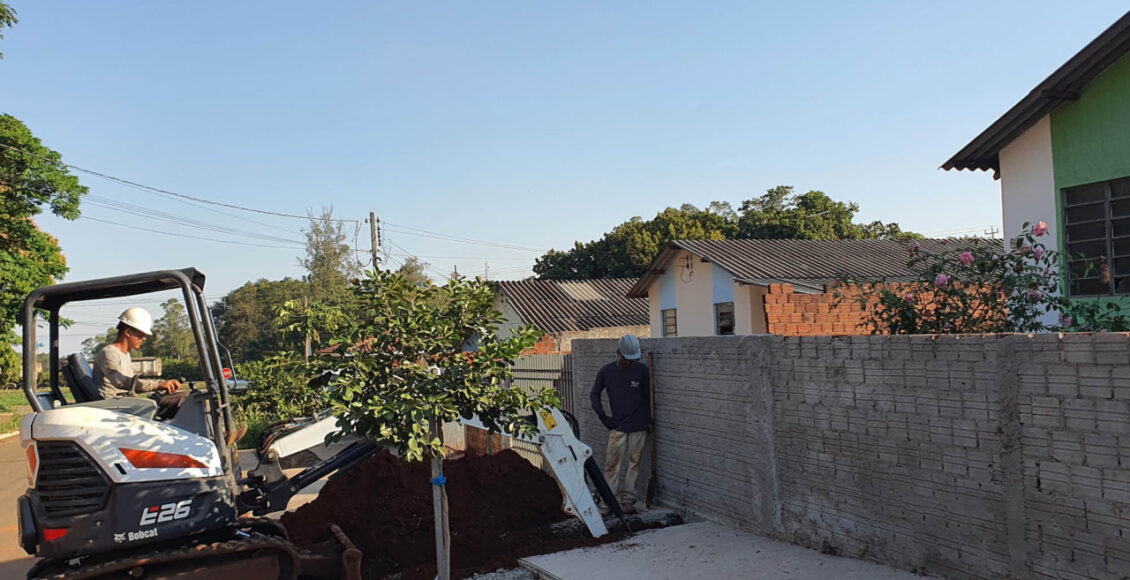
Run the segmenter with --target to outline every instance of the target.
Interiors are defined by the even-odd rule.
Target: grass
[[[31,408],[22,390],[4,390],[0,391],[0,434],[18,430],[23,415],[31,412]]]
[[[30,412],[30,407],[23,391],[16,389],[11,390],[4,390],[0,391],[0,412],[18,412],[16,411]]]

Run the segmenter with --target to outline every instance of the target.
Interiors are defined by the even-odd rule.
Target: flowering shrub
[[[1059,252],[1046,248],[1040,240],[1047,232],[1047,224],[1039,221],[1036,225],[1024,224],[1022,233],[1010,243],[1009,251],[1004,252],[997,241],[972,239],[942,242],[953,248],[935,253],[927,252],[915,241],[908,246],[908,267],[915,275],[913,281],[898,283],[865,283],[849,275],[843,276],[835,294],[838,303],[856,300],[864,312],[864,325],[869,326],[872,334],[920,334],[1030,332],[1053,330],[1099,331],[1127,330],[1127,318],[1118,305],[1108,302],[1069,300],[1061,296],[1057,269],[1060,263]],[[1058,323],[1046,324],[1048,313],[1057,313]]]

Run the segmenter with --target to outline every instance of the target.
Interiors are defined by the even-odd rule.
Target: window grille
[[[1122,179],[1068,188],[1063,191],[1064,205],[1065,246],[1067,257],[1069,291],[1071,296],[1096,296],[1130,294],[1130,179]]]

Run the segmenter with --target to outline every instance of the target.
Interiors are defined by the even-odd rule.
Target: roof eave
[[[1128,12],[1049,76],[1002,116],[941,166],[942,170],[1000,170],[999,152],[1014,140],[1064,103],[1078,99],[1082,88],[1108,67],[1130,50],[1130,12]]]
[[[671,241],[659,254],[639,280],[629,291],[626,296],[629,298],[648,298],[650,286],[664,273],[671,262],[675,253],[682,249],[675,241]]]

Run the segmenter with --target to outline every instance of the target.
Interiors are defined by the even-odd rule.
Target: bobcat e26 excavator
[[[379,450],[373,442],[358,441],[289,479],[278,467],[278,459],[321,443],[334,421],[332,417],[285,435],[251,475],[241,473],[236,450],[226,443],[234,422],[215,329],[203,293],[205,276],[191,267],[47,286],[31,292],[23,307],[23,389],[33,410],[21,423],[20,434],[29,469],[29,490],[17,500],[20,544],[28,553],[41,558],[28,574],[29,578],[87,579],[146,578],[272,580],[306,578],[360,578],[361,554],[338,527],[327,521],[335,540],[300,548],[287,540],[286,530],[275,520],[247,516],[284,510],[290,497],[322,477],[346,470]],[[182,294],[204,377],[203,388],[194,388],[173,419],[157,420],[155,401],[140,398],[102,399],[83,358],[72,354],[60,369],[59,344],[60,309],[70,302],[124,297],[171,290]],[[602,496],[622,516],[587,446],[578,441],[566,418],[557,409],[542,409],[533,415],[542,432],[535,440],[563,492],[565,512],[582,519],[596,537],[607,532],[583,479],[586,471]],[[36,311],[47,314],[50,347],[49,390],[36,391]],[[72,397],[65,396],[60,374]]]

